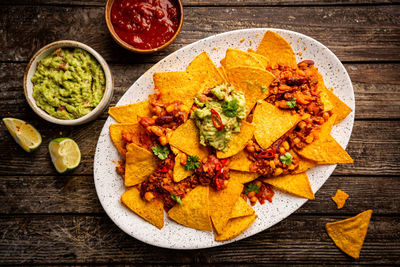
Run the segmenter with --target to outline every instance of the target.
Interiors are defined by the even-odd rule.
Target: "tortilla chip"
[[[337,205],[337,209],[342,209],[346,201],[349,196],[348,194],[343,191],[339,189],[338,189],[334,197],[332,197],[332,199]]]
[[[243,184],[250,182],[256,179],[261,175],[255,172],[248,172],[240,171],[230,170],[230,181],[232,181]]]
[[[182,200],[183,204],[177,204],[172,208],[168,212],[169,217],[178,223],[185,226],[196,229],[201,230],[212,231],[212,227],[210,218],[209,201],[209,187],[203,186],[197,186],[185,196]]]
[[[122,124],[111,124],[109,129],[110,133],[110,137],[112,141],[117,149],[119,153],[125,156],[126,152],[126,148],[124,146],[124,142],[122,139],[122,131],[123,131],[135,134],[144,133],[145,135],[145,131],[140,124],[136,123],[135,124],[129,123],[126,123]]]
[[[326,224],[326,230],[328,235],[334,242],[337,247],[350,256],[356,259],[358,259],[363,244],[366,236],[369,224],[373,210],[368,210],[361,213],[354,217],[345,220],[329,223]]]
[[[193,77],[192,81],[196,81],[196,84],[199,84],[196,91],[202,93],[205,89],[213,88],[218,85],[223,84],[225,81],[223,77],[220,74],[218,70],[206,52],[202,52],[191,62],[186,71],[189,75]]]
[[[208,149],[200,144],[199,131],[193,120],[189,119],[183,124],[178,127],[172,134],[169,141],[169,144],[182,151],[188,155],[194,156],[198,156],[200,160],[205,159],[208,155]]]
[[[233,181],[229,181],[227,188],[219,191],[210,188],[210,211],[211,219],[213,223],[215,229],[218,233],[222,234],[226,225],[228,221],[231,216],[233,208],[241,193],[243,189],[243,185],[239,183]]]
[[[175,162],[173,172],[173,178],[174,182],[179,182],[187,177],[192,175],[193,171],[191,170],[186,170],[183,165],[181,165],[180,161],[182,156],[184,155],[181,151],[175,158]]]
[[[264,179],[263,182],[267,183],[282,191],[301,197],[313,200],[316,199],[311,188],[310,183],[308,177],[306,173],[301,173],[299,174],[291,174],[287,175]]]
[[[324,92],[328,95],[329,99],[333,106],[332,111],[332,113],[337,115],[336,119],[334,123],[334,124],[338,124],[340,122],[350,114],[352,110],[343,102],[330,90],[326,88]]]
[[[317,162],[307,159],[302,157],[292,150],[290,150],[291,155],[298,158],[299,160],[299,164],[298,168],[294,171],[294,174],[302,173],[315,166],[316,164],[317,166]]]
[[[157,169],[159,162],[158,158],[151,152],[145,149],[140,147],[133,143],[132,143],[127,146],[126,160],[125,171],[125,186],[130,187],[128,186],[133,186],[144,182],[147,177],[153,172]]]
[[[253,137],[255,129],[255,126],[245,121],[242,121],[242,122],[239,133],[233,134],[233,139],[229,142],[227,151],[225,152],[219,151],[218,150],[216,154],[218,158],[225,158],[230,157],[235,155],[241,151],[246,147],[248,141]]]
[[[262,64],[262,68],[265,69],[266,67],[271,65],[269,59],[264,56],[260,54],[258,54],[254,52],[249,52],[250,54],[256,58],[257,58],[258,61]]]
[[[267,31],[264,36],[257,49],[256,53],[260,54],[264,56],[269,59],[270,63],[272,66],[280,64],[280,65],[289,66],[293,68],[297,68],[296,58],[291,46],[286,40],[276,33],[271,31]]]
[[[155,88],[159,89],[162,95],[161,98],[164,103],[169,103],[178,100],[188,107],[191,107],[194,101],[194,97],[195,97],[199,89],[200,84],[198,80],[193,78],[192,76],[185,72],[159,72],[153,74],[153,77]]]
[[[263,149],[266,149],[272,145],[276,140],[282,136],[297,124],[302,118],[298,113],[293,114],[289,111],[280,109],[274,105],[264,101],[262,103],[257,105],[255,109],[253,119],[253,123],[256,127],[254,135],[257,142]]]
[[[247,216],[231,219],[229,220],[223,232],[221,233],[214,232],[216,242],[217,241],[224,241],[229,240],[234,238],[245,231],[245,230],[251,226],[253,222],[257,219],[258,215],[249,215],[251,216]]]
[[[257,58],[250,54],[250,53],[236,49],[228,48],[226,51],[225,62],[225,66],[223,66],[227,69],[240,66],[246,66],[259,68],[263,69],[263,65],[259,62]]]
[[[228,80],[234,85],[235,89],[243,92],[245,96],[248,115],[258,100],[266,98],[269,94],[269,85],[275,78],[273,74],[265,70],[258,68],[242,66],[226,69]]]
[[[250,170],[249,171],[250,164],[253,162],[248,159],[248,153],[244,150],[242,150],[231,158],[230,160],[229,167],[232,170],[236,170],[240,171],[249,172]]]
[[[221,67],[218,67],[218,70],[220,74],[223,78],[225,83],[227,83],[228,79],[227,81],[227,78],[224,67],[223,66],[219,66]]]
[[[170,145],[170,147],[171,151],[175,154],[173,155],[177,155],[180,151],[176,148]]]
[[[233,208],[232,213],[230,219],[246,216],[253,215],[255,212],[253,208],[248,204],[246,200],[245,200],[241,197],[239,197],[239,198],[235,204],[235,205]]]
[[[226,58],[224,58],[220,60],[220,63],[223,68],[226,69]]]
[[[151,116],[151,112],[149,108],[149,104],[148,100],[136,103],[122,106],[112,107],[109,108],[108,113],[110,115],[118,122],[121,123],[138,123],[141,117],[149,117]]]
[[[158,228],[161,229],[164,225],[164,218],[163,205],[162,201],[158,200],[159,199],[154,199],[150,202],[143,200],[140,196],[140,191],[135,187],[131,187],[125,191],[125,192],[121,197],[121,202],[125,204],[128,208],[141,217]]]

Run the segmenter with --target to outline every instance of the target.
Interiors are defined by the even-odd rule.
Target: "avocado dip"
[[[91,112],[99,103],[103,97],[105,86],[105,77],[104,72],[101,66],[94,57],[84,50],[79,48],[60,48],[38,62],[35,73],[31,79],[33,86],[33,97],[36,101],[37,106],[55,118],[66,120],[70,120],[79,118]]]
[[[240,132],[241,120],[246,117],[246,107],[244,94],[239,91],[235,91],[233,87],[226,84],[222,84],[210,90],[208,93],[199,95],[195,97],[195,104],[198,108],[192,113],[191,118],[195,121],[200,133],[200,143],[205,146],[209,145],[220,151],[226,151],[229,143],[233,137],[233,133],[237,133]]]

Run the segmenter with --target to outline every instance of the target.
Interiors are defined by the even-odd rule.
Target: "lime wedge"
[[[2,118],[3,122],[14,139],[25,151],[30,152],[38,148],[42,141],[41,135],[33,126],[22,120],[14,118]]]
[[[68,171],[75,169],[80,163],[81,159],[81,155],[80,150],[76,142],[69,138],[59,138],[52,140],[49,144],[49,150],[51,157],[53,163],[56,169],[60,173],[64,173]]]

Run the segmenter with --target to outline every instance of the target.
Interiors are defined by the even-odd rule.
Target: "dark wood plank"
[[[300,32],[310,36],[320,41],[329,47],[342,61],[400,61],[400,18],[396,6],[368,6],[320,7],[316,6],[306,7],[255,7],[232,8],[228,6],[216,7],[185,7],[185,21],[182,32],[175,42],[168,48],[158,53],[151,55],[139,55],[131,53],[118,46],[111,37],[106,27],[104,17],[104,9],[100,7],[91,7],[83,8],[75,6],[66,7],[54,6],[2,6],[2,15],[0,19],[0,46],[2,50],[0,61],[28,61],[35,51],[47,43],[62,39],[71,39],[81,41],[93,47],[108,60],[116,62],[155,62],[185,45],[214,34],[241,28],[268,27],[283,28]]]
[[[400,78],[398,74],[400,72],[400,64],[345,64],[353,83],[356,99],[356,119],[400,119]],[[23,79],[23,72],[26,67],[26,63],[0,63],[0,81],[4,81],[0,86],[0,117],[11,116],[29,120],[38,118],[32,111],[25,99],[22,87]],[[121,97],[136,79],[153,65],[149,64],[138,65],[110,64],[114,76],[115,86],[115,92],[111,105],[115,105]],[[105,112],[101,118],[106,119],[107,115]]]
[[[127,262],[154,264],[168,263],[173,264],[188,264],[193,263],[202,264],[225,263],[248,264],[252,263],[267,264],[291,263],[296,264],[340,264],[344,265],[355,264],[400,264],[400,245],[399,241],[400,225],[400,218],[373,215],[367,236],[362,250],[360,259],[356,261],[344,254],[336,248],[325,232],[325,223],[343,219],[350,216],[314,216],[294,215],[265,231],[247,239],[224,246],[209,249],[180,251],[152,247],[134,239],[124,233],[114,225],[108,217],[102,216],[78,216],[74,215],[54,216],[0,216],[0,233],[2,237],[0,244],[0,258],[3,264],[70,263],[129,263]]]
[[[5,176],[0,178],[0,203],[4,203],[0,207],[0,214],[4,215],[37,213],[35,214],[73,213],[77,214],[100,213],[104,212],[98,200],[95,189],[92,176]],[[301,208],[295,214],[344,214],[351,215],[362,209],[373,209],[375,214],[392,215],[399,215],[400,207],[400,196],[397,189],[400,188],[400,179],[397,177],[386,177],[332,176],[317,193],[315,201],[309,201]],[[338,210],[331,198],[335,193],[338,188],[351,195],[343,209]]]

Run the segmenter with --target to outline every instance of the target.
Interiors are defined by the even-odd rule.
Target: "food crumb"
[[[256,34],[256,37],[259,37],[259,34]]]
[[[305,45],[303,49],[306,50],[307,48]]]
[[[241,43],[244,42],[244,38],[243,37],[240,41]]]
[[[213,47],[213,50],[217,50],[217,48],[215,47]]]
[[[300,41],[300,39],[298,39],[297,42],[298,44]]]
[[[298,52],[299,56],[302,56],[302,52]]]
[[[59,135],[62,135],[62,131],[61,132],[60,130]]]
[[[249,40],[250,46],[252,44],[253,40]]]

